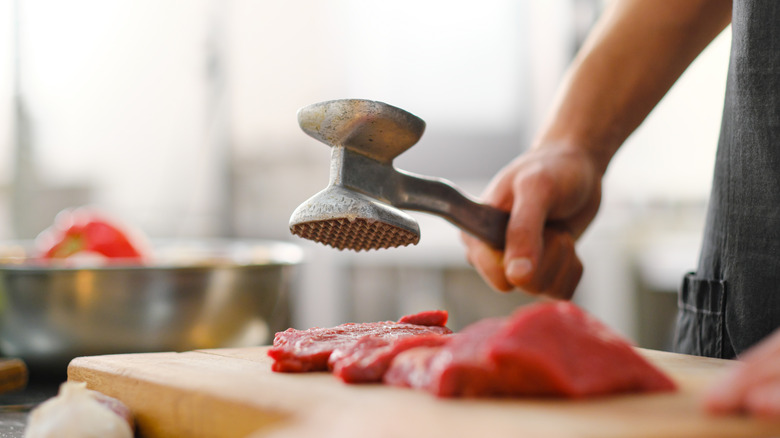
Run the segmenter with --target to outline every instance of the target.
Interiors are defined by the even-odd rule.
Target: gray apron
[[[697,271],[685,277],[680,291],[675,350],[683,353],[724,358],[733,358],[764,338],[780,325],[780,0],[734,0],[732,26],[732,45],[724,110],[703,242]]]

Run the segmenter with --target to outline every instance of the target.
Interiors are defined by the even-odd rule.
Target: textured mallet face
[[[346,249],[357,251],[374,249],[389,248],[419,243],[419,235],[404,229],[379,221],[371,221],[364,219],[357,219],[351,220],[344,218],[299,223],[291,226],[291,232],[300,237],[322,243],[341,250]]]

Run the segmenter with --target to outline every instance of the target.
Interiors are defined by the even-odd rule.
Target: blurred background
[[[327,185],[330,149],[305,135],[297,126],[296,109],[325,99],[362,98],[383,101],[410,111],[428,122],[423,140],[396,160],[397,168],[448,179],[477,196],[494,173],[526,148],[545,115],[565,68],[608,1],[591,0],[514,1],[312,0],[113,0],[0,0],[0,239],[32,238],[47,226],[62,208],[90,204],[106,209],[153,237],[236,237],[294,241],[307,251],[293,295],[292,322],[298,328],[333,325],[348,321],[396,319],[404,313],[434,308],[448,309],[455,329],[486,316],[505,314],[531,299],[521,293],[499,294],[489,289],[466,263],[457,230],[442,219],[417,213],[423,235],[418,246],[362,254],[344,253],[292,237],[286,225],[293,208]],[[676,307],[676,291],[683,274],[695,268],[719,127],[731,34],[727,29],[701,56],[616,156],[606,176],[602,211],[578,245],[586,270],[575,300],[623,334],[645,347],[667,349]]]

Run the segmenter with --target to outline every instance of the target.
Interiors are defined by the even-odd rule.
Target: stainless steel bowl
[[[13,245],[2,245],[0,261],[0,351],[3,355],[22,358],[31,368],[58,369],[64,371],[69,361],[76,356],[118,353],[164,351],[185,351],[194,349],[258,345],[269,342],[273,332],[285,328],[289,321],[288,294],[295,266],[301,262],[302,252],[297,246],[282,242],[213,240],[193,242],[154,242],[154,260],[143,265],[69,266],[36,263],[27,258],[14,256]]]

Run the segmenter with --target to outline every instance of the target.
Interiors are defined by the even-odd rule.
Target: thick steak
[[[467,327],[457,334],[444,346],[426,353],[421,349],[408,350],[395,357],[383,380],[389,384],[422,388],[442,397],[471,396],[551,396],[582,397],[625,392],[674,390],[676,384],[637,353],[629,343],[600,322],[569,302],[533,304],[520,309],[506,319],[486,319]]]

